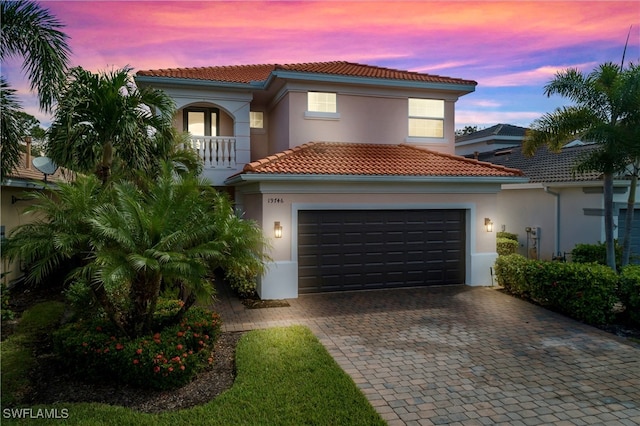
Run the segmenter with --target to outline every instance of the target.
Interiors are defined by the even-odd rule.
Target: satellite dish
[[[58,167],[49,157],[44,156],[42,157],[33,158],[32,163],[34,167],[45,175],[44,177],[45,183],[47,180],[47,176],[55,173]]]

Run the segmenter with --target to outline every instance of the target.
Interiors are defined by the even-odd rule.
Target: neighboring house
[[[497,231],[504,230],[518,235],[521,244],[520,253],[531,258],[550,259],[558,255],[563,257],[579,243],[596,243],[605,241],[603,194],[603,182],[600,174],[594,172],[579,174],[572,170],[581,158],[599,147],[594,144],[586,144],[576,140],[563,148],[559,154],[542,147],[531,157],[524,156],[520,146],[482,154],[479,159],[498,165],[520,169],[530,179],[528,183],[503,185],[498,197]],[[616,179],[614,183],[614,219],[616,236],[623,236],[629,186],[629,179]],[[632,251],[640,255],[640,204],[636,204],[633,233],[634,237]]]
[[[46,189],[47,185],[51,185],[68,180],[61,169],[56,170],[53,175],[45,175],[34,167],[32,163],[31,148],[27,143],[26,152],[22,156],[18,165],[1,183],[0,204],[0,238],[4,238],[9,235],[12,229],[30,221],[31,217],[23,214],[24,209],[31,204],[30,200],[25,199],[25,193],[35,191],[41,191]],[[23,265],[16,263],[11,265],[3,259],[0,269],[3,282],[7,284],[23,275]]]
[[[468,156],[474,155],[480,153],[521,145],[525,135],[527,128],[517,126],[508,124],[497,124],[497,125],[471,133],[456,137],[455,146],[455,153],[459,155]]]
[[[502,183],[525,183],[520,171],[455,156],[454,116],[456,99],[475,90],[475,81],[341,62],[277,65],[255,65],[151,70],[137,72],[137,84],[165,90],[178,105],[175,126],[192,134],[192,147],[200,152],[205,164],[204,175],[217,187],[232,187],[237,207],[246,218],[257,220],[272,243],[267,273],[258,280],[258,292],[263,299],[291,298],[311,292],[451,284],[490,285],[490,267],[496,258],[495,233],[486,231],[485,224],[498,217],[497,198]]]

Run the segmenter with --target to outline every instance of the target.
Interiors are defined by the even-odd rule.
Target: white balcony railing
[[[190,136],[190,148],[197,152],[199,156],[204,162],[204,168],[236,168],[236,139],[232,137],[194,136]]]

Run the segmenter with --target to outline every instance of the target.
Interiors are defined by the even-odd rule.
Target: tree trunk
[[[96,286],[90,286],[95,298],[99,304],[105,312],[110,321],[121,331],[125,334],[127,334],[126,328],[118,314],[117,310],[113,304],[102,284]]]
[[[608,172],[604,173],[603,186],[604,208],[605,234],[606,260],[607,265],[616,271],[616,260],[615,247],[613,235],[614,228],[613,227],[613,173]]]
[[[108,180],[111,173],[111,168],[113,160],[113,144],[109,141],[103,145],[102,162],[98,165],[98,169],[96,172],[97,175],[101,180],[104,186]]]
[[[637,163],[634,167],[634,171],[630,183],[629,194],[627,202],[627,212],[625,220],[625,231],[623,243],[623,251],[621,265],[623,267],[629,264],[630,259],[632,227],[633,221],[635,203],[638,178],[639,165]]]
[[[141,276],[131,283],[130,298],[132,305],[127,321],[127,329],[129,337],[138,337],[151,331],[152,320],[160,290],[161,280],[161,275],[154,275],[150,276]]]

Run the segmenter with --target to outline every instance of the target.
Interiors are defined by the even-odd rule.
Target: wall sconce
[[[279,221],[275,221],[277,222],[274,222],[274,234],[275,238],[282,238],[282,227]]]
[[[486,232],[493,232],[493,222],[489,219],[491,218],[486,218],[484,219],[484,223],[486,230]]]

